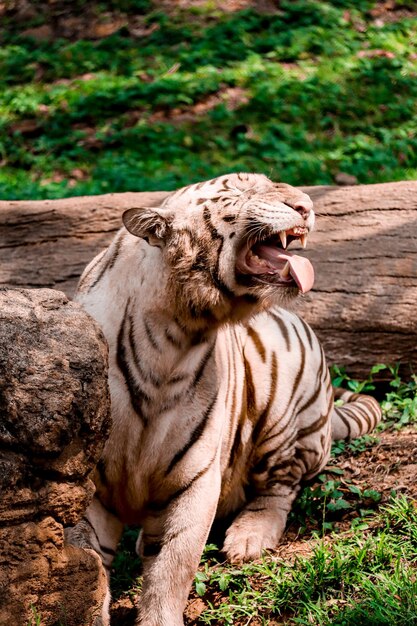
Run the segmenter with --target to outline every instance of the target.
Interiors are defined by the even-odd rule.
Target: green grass
[[[41,620],[42,620],[41,616],[33,605],[31,605],[30,608],[32,612],[32,616],[27,626],[41,626]]]
[[[369,12],[374,2],[283,0],[277,12],[267,16],[251,9],[225,14],[208,3],[200,8],[167,15],[150,2],[126,2],[119,6],[129,14],[147,13],[142,18],[148,33],[137,39],[125,28],[102,40],[71,40],[37,41],[23,36],[7,19],[1,31],[0,68],[0,192],[2,198],[39,198],[131,190],[168,189],[233,170],[259,171],[294,184],[332,183],[340,170],[365,183],[412,178],[417,175],[416,113],[417,81],[417,18],[378,25]],[[219,99],[197,116],[179,116],[216,94]],[[241,95],[232,107],[227,106],[231,88]],[[111,9],[114,3],[97,4],[96,11]],[[80,12],[85,2],[74,3]]]
[[[32,614],[28,622],[25,626],[42,626],[44,622],[42,621],[42,617],[41,613],[38,612],[35,606],[31,604],[30,607]],[[66,619],[63,623],[60,619],[58,621],[54,623],[54,626],[67,626],[67,624]]]
[[[273,619],[281,619],[280,623],[310,625],[310,624],[347,626],[360,624],[366,626],[405,626],[417,623],[417,581],[416,577],[417,511],[414,503],[402,497],[394,499],[374,519],[375,528],[364,537],[363,530],[352,531],[329,542],[317,539],[309,557],[298,557],[293,564],[277,559],[264,558],[261,562],[248,564],[240,569],[208,562],[197,583],[204,577],[205,593],[209,587],[212,595],[218,592],[228,601],[211,603],[208,599],[208,607],[200,617],[201,624],[249,624],[249,618],[259,618],[256,623],[267,624]]]

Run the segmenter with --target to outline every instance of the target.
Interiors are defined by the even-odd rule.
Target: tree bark
[[[313,198],[317,215],[316,229],[310,237],[306,253],[315,267],[316,281],[313,291],[302,298],[295,308],[312,326],[320,337],[330,363],[344,364],[352,375],[364,377],[376,362],[417,365],[417,181],[350,187],[310,187],[305,189]],[[59,288],[72,297],[82,269],[99,251],[106,247],[121,224],[121,213],[127,208],[135,206],[156,205],[168,194],[163,192],[113,194],[51,201],[17,202],[0,202],[0,285],[10,285]]]
[[[401,361],[405,376],[417,368],[417,182],[410,181],[343,188],[306,188],[314,202],[317,213],[317,223],[306,252],[316,270],[316,282],[312,291],[304,296],[297,311],[312,325],[321,340],[330,363],[344,364],[351,374],[360,378],[365,377],[374,363],[394,364]],[[388,375],[382,372],[378,377],[383,378]]]

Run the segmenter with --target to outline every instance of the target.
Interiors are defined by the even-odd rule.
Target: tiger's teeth
[[[290,274],[290,265],[287,261],[284,267],[280,272],[281,279],[282,278],[287,278]]]
[[[287,239],[286,232],[284,231],[280,231],[279,234],[281,242],[283,248],[286,249],[287,245]]]
[[[307,234],[304,234],[300,236],[300,242],[303,248],[306,248],[307,244],[307,240],[308,236]]]

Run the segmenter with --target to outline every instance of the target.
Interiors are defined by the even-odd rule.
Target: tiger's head
[[[282,183],[275,183],[260,174],[241,173],[227,175],[180,189],[167,197],[159,208],[131,208],[123,214],[123,223],[130,233],[145,240],[149,245],[158,247],[161,266],[155,269],[154,280],[163,282],[165,275],[170,301],[175,302],[176,314],[196,323],[236,321],[273,305],[284,305],[296,296],[311,289],[314,279],[312,264],[305,258],[287,251],[287,246],[296,239],[304,248],[314,223],[313,203],[308,196],[292,186]]]

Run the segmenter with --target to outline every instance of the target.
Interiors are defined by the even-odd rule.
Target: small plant
[[[205,584],[209,578],[208,574],[207,573],[202,571],[198,571],[195,576],[195,580],[194,582],[197,595],[202,596],[205,594],[206,590],[206,584]]]
[[[32,612],[32,616],[28,623],[28,626],[41,626],[42,622],[42,618],[40,612],[39,614],[35,606],[31,604],[30,607]]]
[[[112,565],[111,585],[112,595],[116,600],[124,591],[130,588],[132,593],[135,593],[140,587],[141,562],[135,551],[136,543],[138,537],[139,527],[127,527],[124,532],[118,547],[116,555]]]
[[[355,393],[364,393],[375,390],[375,385],[373,379],[375,374],[385,369],[389,369],[387,365],[381,364],[377,364],[371,368],[369,375],[365,380],[360,381],[353,379],[346,373],[346,369],[337,365],[333,365],[330,369],[331,369],[332,382],[335,387],[340,387],[344,382],[349,390]]]
[[[385,421],[397,428],[411,424],[417,423],[417,376],[413,374],[409,382],[403,382],[398,374],[399,366],[388,366],[393,378],[390,382],[391,391],[387,392],[385,400],[381,403]]]
[[[340,455],[346,453],[354,456],[359,454],[363,452],[367,449],[373,446],[380,441],[377,436],[366,434],[348,442],[341,440],[335,441],[332,445],[332,449],[331,456],[335,458]]]
[[[332,382],[334,386],[339,387],[343,384],[350,390],[356,393],[367,393],[375,390],[374,375],[383,370],[388,370],[392,377],[388,384],[390,388],[381,404],[384,423],[381,428],[392,427],[399,428],[410,424],[417,423],[417,376],[413,373],[408,382],[403,381],[399,374],[400,364],[390,365],[377,364],[371,368],[369,376],[363,381],[352,379],[346,372],[345,368],[335,365],[331,367]],[[367,436],[347,444],[351,452],[360,451],[367,445],[372,445],[372,440]],[[336,442],[333,447],[334,454],[342,453],[346,448],[343,442]]]
[[[327,472],[319,475],[312,485],[304,485],[290,514],[290,520],[299,526],[299,532],[303,534],[307,530],[306,519],[309,529],[316,529],[322,533],[334,529],[334,523],[343,518],[347,511],[355,519],[362,518],[373,512],[375,505],[381,501],[381,495],[376,489],[364,488],[351,484],[350,480],[344,477],[344,471],[338,468],[327,468]],[[337,479],[332,478],[331,473],[341,476]]]

